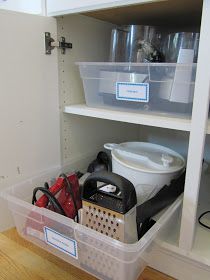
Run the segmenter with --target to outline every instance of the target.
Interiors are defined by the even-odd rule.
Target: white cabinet
[[[23,0],[0,0],[0,9],[10,10],[14,11],[27,13],[34,14],[42,14],[42,8],[43,0],[29,0],[31,1]]]
[[[192,120],[186,117],[177,117],[131,113],[93,108],[89,108],[85,105],[83,88],[75,61],[108,61],[111,30],[115,24],[130,23],[133,19],[138,24],[165,24],[174,28],[179,24],[179,28],[200,28],[202,1],[198,0],[194,1],[194,5],[190,5],[191,0],[163,1],[63,1],[47,0],[48,15],[71,14],[56,19],[45,17],[18,14],[1,11],[0,22],[1,34],[5,34],[4,43],[0,47],[1,64],[2,64],[0,77],[3,90],[0,94],[1,100],[0,120],[2,137],[0,169],[0,186],[5,187],[13,182],[20,181],[39,171],[59,165],[60,158],[63,166],[73,165],[77,168],[84,167],[102,147],[104,142],[119,142],[135,140],[151,141],[171,147],[184,155],[188,159],[183,208],[179,221],[174,221],[170,240],[161,240],[158,248],[161,258],[155,258],[155,251],[150,259],[151,265],[179,279],[198,279],[202,270],[206,270],[202,279],[210,279],[210,251],[207,246],[210,242],[210,234],[199,226],[197,222],[197,205],[200,211],[208,210],[209,205],[205,198],[210,196],[210,191],[205,187],[205,195],[199,195],[203,156],[210,162],[209,148],[210,144],[207,135],[206,150],[204,154],[206,134],[210,134],[210,125],[208,121],[210,77],[210,61],[208,28],[210,24],[210,0],[204,0],[201,28],[201,34]],[[44,35],[46,31],[51,32],[54,39],[64,36],[67,42],[73,43],[73,48],[62,55],[60,50],[53,50],[52,55],[46,56],[44,52]],[[180,258],[187,263],[188,271],[180,266]],[[86,12],[91,10],[99,10],[85,15],[72,14],[78,12]],[[120,8],[120,6],[138,3],[139,5]],[[193,271],[194,278],[190,278],[192,265],[196,266]],[[110,7],[120,5],[116,10]],[[17,44],[11,44],[14,39]]]
[[[60,165],[60,140],[58,98],[57,52],[55,52],[50,56],[46,56],[43,51],[44,31],[51,32],[52,36],[56,38],[57,34],[57,25],[55,19],[45,17],[5,11],[0,11],[0,31],[4,39],[4,44],[1,44],[0,51],[1,68],[0,69],[1,99],[0,108],[1,146],[0,147],[1,158],[0,169],[0,186],[2,188],[19,181],[40,171],[47,168]],[[5,205],[1,205],[0,217],[1,223],[1,230],[5,229],[9,224],[8,216],[5,210]]]
[[[82,0],[78,1],[70,0],[46,0],[47,2],[47,13],[49,16],[62,15],[66,14],[79,12],[96,10],[101,9],[119,6],[135,4],[136,3],[145,3],[154,2],[158,0],[105,0]]]

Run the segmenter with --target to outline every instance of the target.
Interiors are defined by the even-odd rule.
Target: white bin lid
[[[185,167],[185,161],[183,157],[177,153],[170,149],[162,146],[150,143],[138,142],[126,142],[128,143],[123,143],[119,145],[114,146],[112,150],[112,157],[121,164],[128,167],[136,170],[151,173],[171,173],[179,171]]]

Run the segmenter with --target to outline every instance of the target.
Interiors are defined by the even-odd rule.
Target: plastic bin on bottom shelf
[[[43,185],[44,182],[56,177],[60,173],[55,171],[23,182],[13,186],[1,192],[1,197],[8,201],[8,206],[12,213],[14,218],[15,224],[19,233],[22,237],[71,264],[86,271],[100,279],[107,280],[136,280],[146,265],[144,254],[152,248],[153,240],[160,234],[166,234],[171,223],[170,219],[179,212],[182,200],[181,196],[163,213],[152,228],[144,235],[142,239],[134,244],[125,244],[104,235],[79,224],[68,218],[43,208],[39,208],[30,204],[33,187]]]
[[[79,66],[79,67],[84,89],[86,104],[91,107],[102,107],[129,110],[140,110],[146,112],[157,112],[177,114],[191,114],[194,91],[195,78],[196,74],[196,64],[155,63],[111,63],[79,62],[75,64]]]

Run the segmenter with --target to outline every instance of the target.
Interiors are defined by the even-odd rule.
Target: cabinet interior
[[[210,183],[209,185],[210,179],[210,138],[208,134],[206,137],[204,156],[204,160],[202,173],[201,180],[199,195],[197,209],[197,219],[200,215],[206,211],[210,211]],[[210,240],[210,238],[209,229],[207,229],[199,225],[198,220],[197,221],[196,226],[195,233],[195,237],[194,244],[192,250],[192,252],[199,255],[206,260],[209,265],[210,254],[209,247],[205,245],[208,244]],[[205,216],[204,221],[209,227],[210,225],[210,216],[209,214]]]
[[[74,62],[84,61],[89,62],[99,62],[108,61],[110,44],[111,32],[112,28],[117,24],[140,24],[165,26],[171,30],[188,31],[199,31],[201,18],[202,5],[202,1],[192,1],[188,0],[180,1],[166,1],[154,3],[90,12],[83,14],[62,16],[57,18],[58,32],[58,37],[65,36],[67,41],[73,42],[73,49],[64,56],[59,53],[58,57],[59,73],[60,118],[61,122],[61,152],[63,165],[67,165],[78,160],[83,163],[84,169],[90,161],[95,157],[98,151],[103,149],[103,144],[107,142],[146,141],[155,143],[166,146],[178,152],[187,158],[189,136],[189,132],[144,126],[119,122],[79,116],[63,113],[64,106],[82,103],[85,103],[82,82],[80,78],[78,66]],[[198,213],[200,213],[199,204],[203,205],[203,197],[208,197],[209,191],[208,187],[206,183],[205,176],[210,174],[210,167],[203,172],[198,209]],[[180,223],[178,221],[169,241],[170,244],[178,246]],[[210,137],[207,137],[206,143],[205,160],[208,164],[210,161]],[[195,240],[195,246],[199,246],[200,242]],[[179,18],[179,22],[177,25],[177,18]]]
[[[186,156],[187,156],[189,133],[172,130],[168,130],[118,122],[78,116],[63,113],[63,108],[69,105],[85,103],[83,87],[78,67],[75,63],[80,61],[91,62],[105,62],[109,61],[109,56],[111,33],[112,28],[117,24],[128,24],[132,23],[145,24],[156,24],[161,25],[161,21],[166,22],[165,26],[171,30],[177,21],[177,14],[182,15],[186,11],[190,1],[185,1],[174,9],[174,1],[162,1],[157,3],[144,4],[105,10],[87,13],[85,15],[77,14],[57,17],[58,37],[65,36],[67,41],[72,42],[73,46],[72,50],[68,51],[66,55],[59,54],[59,87],[61,122],[61,151],[63,164],[68,164],[68,162],[79,157],[88,157],[95,156],[98,151],[103,148],[103,144],[107,142],[113,142],[136,141],[143,140],[158,143],[169,147]],[[195,6],[191,5],[190,8],[196,15],[193,27],[199,29],[201,13],[202,1],[195,1]],[[189,18],[189,22],[182,23],[181,30],[185,30],[185,26],[192,26]],[[169,16],[170,13],[176,13],[174,17]],[[140,21],[134,21],[137,16]],[[156,14],[156,19],[151,15]],[[167,23],[170,17],[170,24]],[[152,136],[150,135],[152,130]]]
[[[78,116],[63,113],[64,106],[76,104],[85,103],[82,81],[80,78],[79,70],[75,63],[79,61],[96,62],[108,61],[109,55],[111,32],[112,28],[117,25],[129,24],[155,25],[164,27],[173,31],[199,31],[200,27],[202,7],[203,0],[169,0],[150,3],[108,9],[80,14],[76,14],[59,17],[57,17],[57,33],[58,37],[64,36],[67,42],[73,43],[73,50],[67,50],[65,56],[58,52],[59,96],[60,120],[61,150],[62,166],[69,166],[84,171],[90,161],[94,159],[98,151],[103,150],[103,144],[107,142],[143,141],[156,143],[173,149],[187,158],[189,137],[189,132],[131,124],[121,122]],[[209,187],[210,171],[210,136],[207,135],[204,157],[205,163],[202,174],[200,191],[198,203],[198,215],[207,210],[210,210],[210,191]],[[206,264],[210,264],[210,252],[207,245],[210,240],[209,231],[200,227],[197,222],[194,246],[192,252],[196,253],[209,260]],[[170,244],[178,247],[179,239],[180,221],[176,221],[171,229],[170,240],[164,240]],[[50,98],[52,98],[52,89],[47,92],[51,94]]]
[[[61,130],[61,149],[62,161],[64,165],[78,160],[82,162],[87,166],[88,162],[96,156],[97,152],[103,149],[103,144],[107,142],[118,142],[134,140],[138,139],[139,133],[139,127],[135,125],[92,118],[74,116],[63,113],[63,106],[81,103],[85,103],[82,82],[80,78],[78,66],[75,65],[75,62],[82,61],[108,61],[110,40],[110,36],[113,25],[105,22],[81,15],[70,15],[57,18],[58,32],[58,37],[65,36],[67,41],[72,42],[74,48],[65,55],[59,54],[59,86],[60,108]]]

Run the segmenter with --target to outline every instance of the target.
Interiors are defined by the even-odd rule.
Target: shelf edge
[[[67,113],[77,115],[97,118],[116,121],[124,122],[129,123],[149,126],[154,127],[164,128],[176,130],[186,131],[190,131],[191,127],[191,120],[189,119],[173,117],[167,117],[159,115],[153,114],[146,114],[140,113],[126,112],[126,117],[124,112],[120,111],[116,111],[102,108],[97,108],[89,107],[83,104],[77,104],[79,105],[64,106],[64,113]]]

